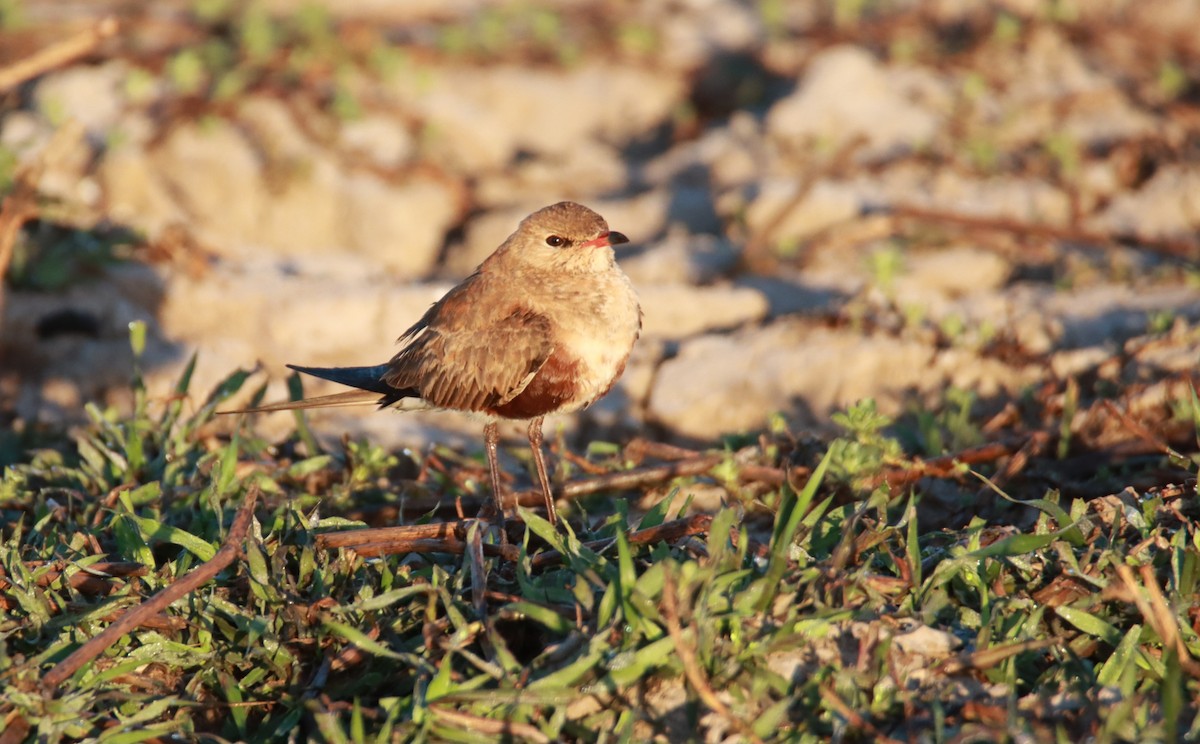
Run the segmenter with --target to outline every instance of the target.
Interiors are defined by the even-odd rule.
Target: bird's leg
[[[498,456],[499,428],[497,423],[493,421],[486,424],[484,428],[485,450],[488,462],[495,509],[497,514],[496,518],[503,539],[507,543],[505,528],[505,514],[499,473]]]
[[[538,417],[531,420],[528,427],[528,437],[536,468],[542,493],[545,503],[549,522],[553,525],[557,522],[556,510],[542,451],[543,435],[543,417]]]

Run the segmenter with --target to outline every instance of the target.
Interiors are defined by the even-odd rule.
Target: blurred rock
[[[257,141],[270,143],[269,151],[260,155],[234,125],[220,120],[177,128],[154,155],[154,168],[180,202],[199,235],[221,255],[244,259],[264,248],[281,256],[316,254],[332,250],[359,253],[375,261],[380,269],[401,277],[427,276],[438,259],[446,233],[459,216],[457,191],[444,181],[418,175],[394,184],[374,175],[345,169],[332,155],[308,142],[279,101],[259,99],[247,102],[242,110]],[[134,157],[113,166],[118,172],[109,174],[110,198],[135,214],[137,206],[150,205],[159,222],[174,217],[157,196],[152,177]],[[120,181],[121,175],[133,178],[128,184]]]
[[[638,293],[643,312],[643,334],[647,337],[659,337],[669,339],[681,339],[706,331],[732,328],[763,319],[769,308],[766,298],[754,289],[747,287],[696,287],[680,284],[639,286]]]
[[[190,218],[194,230],[202,241],[223,255],[238,255],[257,232],[266,206],[266,197],[261,186],[259,159],[251,146],[232,124],[221,120],[210,120],[205,125],[183,124],[175,127],[152,156],[154,167]]]
[[[437,160],[465,172],[490,171],[509,163],[520,150],[540,154],[562,154],[586,140],[594,139],[618,145],[627,144],[648,129],[665,121],[685,95],[683,79],[638,67],[588,62],[573,69],[559,70],[499,65],[485,68],[442,68],[399,80],[393,95],[425,120],[428,130],[427,153]]]
[[[906,394],[935,387],[943,381],[929,373],[935,351],[920,344],[881,336],[862,336],[806,326],[795,322],[779,322],[763,328],[744,330],[728,335],[708,335],[685,341],[678,354],[661,365],[648,401],[648,416],[682,435],[707,441],[724,434],[764,429],[771,413],[786,412],[803,425],[827,420],[828,414],[866,397],[875,397],[884,412],[895,412]]]
[[[814,142],[838,144],[860,135],[868,142],[861,154],[870,159],[881,159],[920,148],[933,139],[940,127],[939,117],[898,94],[888,71],[865,49],[847,45],[825,50],[813,58],[795,92],[772,107],[767,117],[767,130],[770,135],[795,147],[810,146]]]
[[[447,233],[459,217],[457,192],[444,181],[418,176],[394,185],[371,175],[348,175],[341,192],[340,233],[345,236],[341,242],[348,249],[377,261],[380,268],[400,277],[416,278],[429,276],[436,265]]]
[[[126,104],[124,86],[129,74],[129,66],[124,60],[114,60],[98,65],[82,65],[63,69],[49,74],[38,80],[33,95],[36,108],[47,120],[59,122],[74,119],[84,126],[89,138],[95,143],[102,143],[121,116]]]
[[[188,217],[171,196],[153,164],[142,149],[137,147],[118,147],[107,152],[99,165],[98,174],[106,207],[111,219],[117,223],[134,227],[152,239],[169,225],[184,222]]]
[[[359,119],[345,122],[338,131],[338,141],[341,148],[382,168],[394,169],[408,161],[416,154],[416,144],[413,137],[401,123],[390,118],[378,115],[369,115]]]
[[[799,179],[793,178],[788,180],[776,179],[757,184],[754,197],[744,208],[746,224],[752,234],[758,234],[773,224],[772,238],[777,242],[803,239],[831,226],[854,219],[864,207],[861,195],[850,185],[823,180],[814,185],[798,203],[793,203],[801,184]],[[727,214],[742,210],[741,198],[730,200],[727,196],[721,210]]]
[[[619,262],[626,273],[636,285],[665,284],[708,284],[730,272],[736,267],[739,259],[739,252],[729,241],[708,235],[690,235],[684,227],[670,230],[664,239],[647,247],[644,251],[634,257],[622,257]]]
[[[894,288],[898,297],[908,295],[915,299],[924,294],[934,292],[950,297],[955,297],[993,291],[1001,287],[1008,278],[1012,270],[1010,263],[995,252],[967,246],[959,246],[945,249],[906,255],[902,272],[895,280]]]
[[[616,147],[585,139],[565,152],[521,159],[510,167],[488,174],[481,178],[475,189],[475,199],[480,206],[487,209],[509,206],[517,196],[522,203],[550,204],[564,199],[585,202],[600,194],[618,191],[624,186],[628,177],[628,169]]]
[[[1120,235],[1130,235],[1146,237],[1194,239],[1200,231],[1200,168],[1193,165],[1169,165],[1162,168],[1136,191],[1117,194],[1107,208],[1089,221],[1089,226],[1095,229]]]

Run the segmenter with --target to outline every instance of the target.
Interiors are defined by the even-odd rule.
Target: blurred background
[[[827,428],[830,414],[868,396],[889,416],[945,407],[992,415],[1046,385],[1082,379],[1089,390],[1137,383],[1160,409],[1181,394],[1173,386],[1200,363],[1200,248],[1200,6],[1193,0],[864,0],[262,1],[89,2],[0,0],[0,184],[11,241],[1,253],[0,418],[10,431],[77,421],[86,402],[121,405],[133,368],[127,326],[136,319],[150,324],[143,366],[150,391],[166,399],[191,355],[198,354],[192,395],[201,396],[236,368],[256,369],[271,401],[287,397],[284,364],[371,365],[391,357],[394,339],[539,206],[569,198],[591,206],[634,241],[620,259],[642,296],[646,330],[619,388],[587,414],[554,422],[581,438],[630,433],[698,443],[761,430],[778,414],[796,427]],[[367,411],[312,414],[319,431],[369,434],[388,446],[460,439],[478,449],[478,424],[452,416],[373,415]],[[33,55],[76,42],[77,50],[28,79],[19,70]],[[293,422],[282,413],[259,423],[282,434]]]

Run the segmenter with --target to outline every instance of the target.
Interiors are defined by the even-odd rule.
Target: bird
[[[502,534],[505,516],[497,452],[500,420],[528,420],[527,434],[549,523],[557,524],[557,514],[542,451],[544,416],[581,411],[609,392],[623,372],[642,327],[642,311],[633,283],[616,263],[614,246],[629,242],[592,209],[574,202],[563,201],[532,212],[478,268],[433,305],[397,339],[400,348],[385,364],[328,368],[288,364],[292,370],[353,388],[345,392],[227,412],[254,413],[372,403],[383,409],[449,409],[481,415],[494,509]]]

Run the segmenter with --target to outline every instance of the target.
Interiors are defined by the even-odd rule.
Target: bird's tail
[[[307,367],[289,364],[288,367],[300,372],[355,388],[349,391],[295,401],[288,401],[251,408],[219,412],[224,414],[247,413],[262,413],[289,410],[369,404],[373,403],[381,407],[388,407],[403,398],[417,396],[416,391],[398,389],[381,380],[388,368],[387,364],[368,367],[349,367],[325,368]]]

